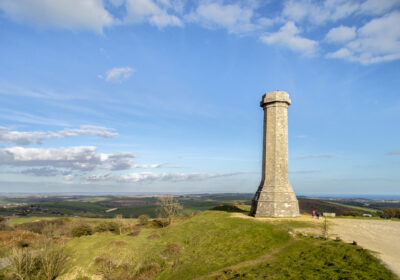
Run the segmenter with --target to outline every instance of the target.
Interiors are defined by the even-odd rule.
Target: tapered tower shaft
[[[260,104],[264,111],[263,142],[262,167],[262,176],[260,185],[254,197],[250,214],[254,216],[283,217],[293,217],[299,215],[298,201],[288,179],[288,128],[287,115],[288,107],[291,103],[288,93],[281,91],[268,92],[264,95]]]

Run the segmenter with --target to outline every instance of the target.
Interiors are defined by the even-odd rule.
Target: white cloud
[[[27,145],[32,143],[41,144],[43,139],[46,138],[46,133],[42,132],[26,132],[12,131],[5,127],[0,127],[0,141],[3,142],[8,142],[15,143],[19,145]]]
[[[23,174],[35,176],[42,177],[51,177],[56,176],[60,174],[59,170],[52,168],[44,167],[42,168],[35,168],[27,169],[20,172]]]
[[[105,75],[105,81],[110,82],[118,82],[120,83],[130,78],[130,77],[135,70],[136,69],[134,69],[130,67],[114,67],[106,72]],[[104,76],[100,75],[99,77],[101,78]]]
[[[307,21],[313,24],[318,25],[324,24],[327,22],[334,22],[354,14],[382,14],[396,5],[397,0],[368,0],[362,3],[359,1],[337,0],[328,0],[324,1],[310,0],[289,0],[285,2],[282,14],[284,18],[298,22],[303,21]]]
[[[50,26],[68,29],[84,29],[93,30],[97,32],[102,33],[103,28],[114,23],[114,19],[104,8],[102,0],[23,0],[0,0],[0,10],[2,10],[6,16],[15,21],[29,23],[38,26]]]
[[[341,43],[346,42],[355,38],[356,36],[356,28],[354,27],[349,27],[341,25],[341,26],[333,28],[328,32],[325,38],[327,41],[332,42],[339,42]]]
[[[28,145],[33,143],[38,144],[42,144],[43,139],[69,137],[81,135],[92,135],[100,137],[107,138],[113,137],[118,135],[118,133],[112,132],[115,130],[113,129],[100,126],[88,125],[83,125],[76,129],[66,129],[56,132],[44,132],[40,131],[24,132],[10,130],[9,128],[3,127],[0,126],[0,142],[4,142],[13,143],[20,145]]]
[[[400,12],[396,11],[378,18],[373,19],[357,30],[357,37],[338,50],[327,54],[327,58],[339,58],[359,62],[363,64],[369,64],[400,59]]]
[[[110,138],[118,135],[118,133],[112,132],[115,130],[110,128],[100,126],[90,125],[83,125],[78,129],[65,129],[58,132],[54,134],[55,137],[68,137],[82,135],[92,135],[105,138]],[[50,134],[51,137],[53,134]]]
[[[104,153],[98,153],[96,147],[90,146],[74,146],[76,147],[58,148],[35,148],[13,147],[4,148],[0,149],[0,165],[13,166],[26,166],[60,168],[70,170],[90,171],[97,169],[120,170],[130,169],[133,164],[132,159],[136,156],[132,153],[112,153],[108,154]]]
[[[318,46],[318,42],[299,36],[300,31],[293,22],[288,22],[277,31],[279,32],[267,34],[260,37],[261,41],[267,44],[277,44],[282,46],[287,47],[295,51],[300,52],[306,55],[311,55],[316,53]]]
[[[151,0],[127,0],[126,8],[127,12],[127,17],[123,20],[128,23],[132,23],[147,22],[160,28],[165,27],[169,25],[174,26],[183,26],[182,21],[176,16],[168,13],[166,9],[163,9],[157,4]]]
[[[359,9],[359,3],[354,1],[340,0],[314,1],[309,0],[290,0],[285,2],[282,14],[285,18],[298,22],[306,20],[314,24],[318,25],[324,23],[328,21],[335,21],[346,17],[352,14]]]
[[[188,21],[197,22],[201,24],[206,27],[210,28],[221,27],[227,29],[231,33],[242,33],[252,31],[258,27],[252,23],[253,11],[252,7],[243,7],[238,4],[230,4],[224,5],[217,2],[209,2],[198,5],[195,11],[189,14],[186,18]],[[265,24],[267,20],[265,17],[261,22]]]
[[[123,183],[136,183],[141,182],[164,181],[171,181],[175,182],[184,181],[197,181],[215,178],[233,176],[243,174],[243,172],[227,173],[164,173],[159,173],[143,172],[141,173],[134,173],[122,174],[114,175],[110,173],[96,174],[88,176],[85,179],[89,182],[115,181]]]
[[[361,4],[359,12],[363,14],[381,15],[391,10],[397,6],[398,8],[400,5],[400,1],[398,0],[368,0]]]

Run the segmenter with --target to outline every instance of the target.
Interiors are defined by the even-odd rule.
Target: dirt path
[[[384,220],[344,219],[339,218],[337,219],[332,219],[332,224],[329,232],[331,235],[338,236],[346,242],[356,241],[361,246],[365,248],[378,253],[377,257],[381,259],[393,272],[400,276],[400,222],[396,221]]]
[[[365,219],[328,218],[329,228],[328,232],[330,237],[334,238],[338,235],[344,242],[351,242],[356,241],[361,246],[376,253],[376,256],[391,270],[400,277],[400,221]],[[278,222],[286,220],[304,221],[321,225],[321,227],[303,229],[312,234],[321,234],[321,229],[323,220],[312,219],[311,216],[303,215],[296,218],[256,218],[240,213],[235,213],[231,216],[236,217],[250,219],[267,222]],[[301,229],[296,229],[296,231],[304,231]]]
[[[261,256],[256,259],[246,261],[235,264],[230,266],[224,267],[209,274],[198,277],[192,280],[201,280],[217,276],[224,272],[225,271],[230,270],[234,270],[242,267],[253,266],[262,263],[283,251],[286,247],[290,246],[293,242],[288,242],[288,243],[283,246],[283,247],[273,250],[273,251]]]

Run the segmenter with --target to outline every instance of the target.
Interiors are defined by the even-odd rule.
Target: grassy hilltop
[[[45,235],[53,239],[55,243],[64,244],[62,249],[67,255],[65,274],[56,279],[106,279],[110,280],[129,279],[260,279],[398,279],[367,251],[357,246],[339,241],[331,241],[320,238],[297,236],[293,233],[293,228],[313,226],[304,222],[283,221],[271,223],[234,217],[230,213],[221,211],[205,211],[179,218],[167,227],[159,227],[150,221],[139,226],[137,219],[123,219],[123,229],[119,230],[111,226],[115,219],[66,219],[54,226],[51,235],[45,231],[29,238],[27,247],[34,251],[40,250],[39,239]],[[15,237],[18,233],[32,230],[32,222],[19,220],[13,221]],[[81,225],[89,226],[93,234],[74,237],[70,234],[71,229]],[[2,270],[5,275],[11,269],[8,267]],[[52,220],[47,220],[45,229]]]

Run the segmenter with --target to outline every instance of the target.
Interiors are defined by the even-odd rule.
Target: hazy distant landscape
[[[318,279],[322,276],[331,279],[398,279],[369,251],[358,246],[352,241],[343,242],[341,238],[350,239],[354,229],[345,231],[348,218],[378,222],[378,229],[380,221],[394,221],[396,230],[400,230],[400,201],[351,198],[298,197],[302,216],[294,219],[255,219],[248,216],[252,194],[225,193],[220,194],[197,194],[175,195],[168,205],[180,206],[177,213],[164,216],[160,210],[163,195],[122,195],[32,194],[2,195],[0,201],[0,279],[14,279],[18,275],[22,275],[22,279],[72,279],[76,280],[97,279],[129,280],[160,279]],[[395,272],[398,268],[391,259],[397,255],[386,249],[382,258]],[[323,213],[336,213],[336,218],[313,219],[310,212],[314,210]],[[28,269],[29,259],[37,263],[38,267]],[[48,271],[45,264],[51,265],[52,269]],[[358,221],[354,220],[349,225],[356,225]],[[370,246],[367,239],[364,246]],[[362,238],[361,232],[356,238]],[[364,213],[372,216],[363,217]]]
[[[132,194],[128,195],[99,195],[93,194],[89,195],[45,194],[20,194],[16,195],[9,194],[7,195],[0,195],[0,215],[7,216],[75,216],[105,218],[110,218],[116,215],[121,215],[126,218],[137,218],[139,215],[146,214],[153,218],[156,217],[157,200],[158,195],[153,194],[139,195]],[[373,199],[333,197],[299,197],[300,211],[310,214],[314,210],[320,212],[333,212],[340,216],[361,216],[364,214],[370,214],[376,217],[385,217],[385,208],[400,208],[400,200],[392,199]],[[223,194],[196,194],[176,195],[176,199],[183,207],[185,213],[189,213],[198,210],[204,211],[220,205],[250,205],[253,194],[239,193],[234,194],[230,193]]]

